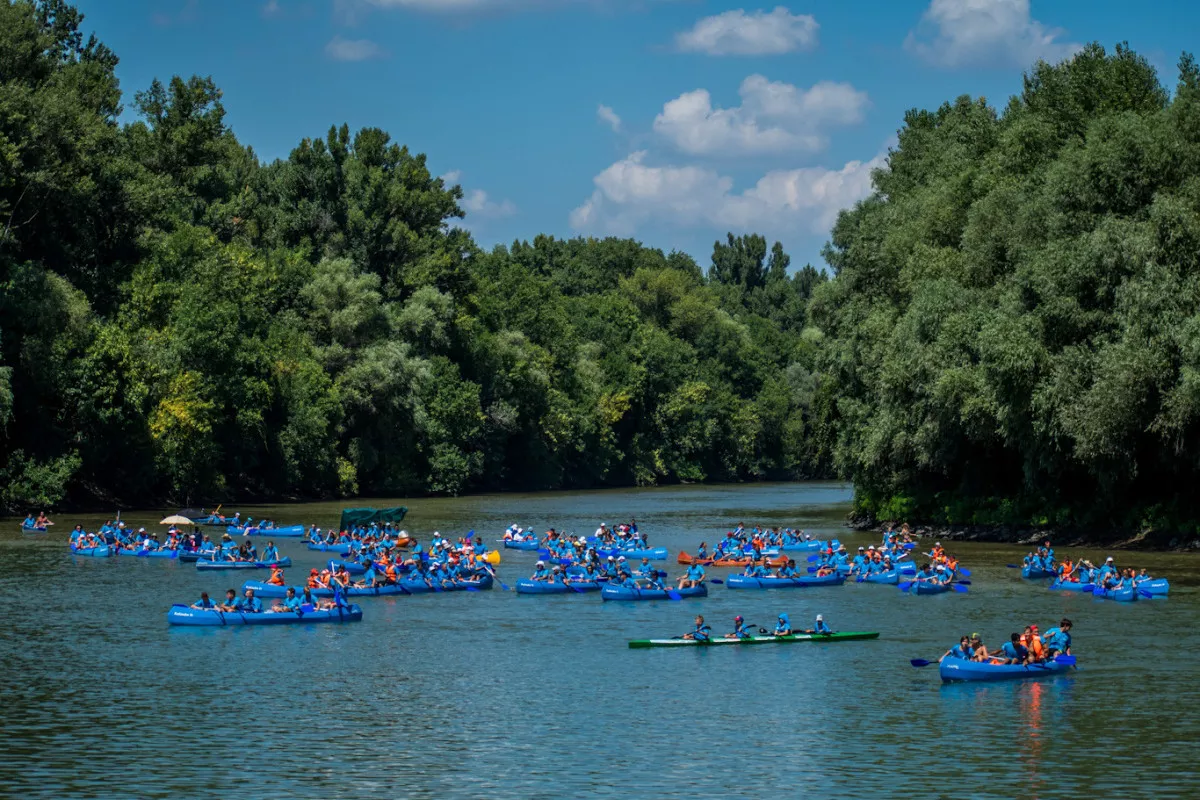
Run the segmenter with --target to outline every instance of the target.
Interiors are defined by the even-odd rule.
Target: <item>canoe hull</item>
[[[616,585],[605,585],[601,590],[601,598],[606,601],[627,601],[666,600],[670,598],[667,590],[645,589],[637,589]],[[692,597],[702,597],[707,596],[708,592],[706,585],[702,584],[700,586],[677,590],[680,596],[685,598]]]
[[[934,583],[929,581],[922,581],[918,582],[914,582],[909,591],[914,594],[923,595],[942,594],[950,591],[951,588],[949,584]]]
[[[726,586],[730,589],[747,589],[798,588],[828,586],[839,586],[845,583],[845,577],[839,574],[820,577],[808,576],[793,578],[758,578],[736,575],[729,576],[726,580]]]
[[[481,590],[491,589],[493,585],[492,576],[485,575],[470,581],[457,581],[435,589],[421,579],[403,579],[396,584],[374,587],[349,587],[346,592],[348,597],[388,596],[457,591],[472,589]],[[278,586],[259,581],[246,581],[241,588],[243,592],[247,589],[253,589],[257,597],[264,598],[282,598],[286,596],[287,586]],[[332,598],[334,593],[332,589],[319,588],[311,590],[313,596],[319,598]],[[302,587],[295,587],[298,595],[302,593]]]
[[[98,547],[84,548],[77,548],[72,544],[71,549],[72,554],[77,556],[94,557],[104,558],[113,556],[113,552],[111,547],[107,545]]]
[[[223,612],[176,606],[167,612],[167,620],[170,625],[187,626],[212,626],[306,624],[328,622],[347,622],[362,621],[362,610],[360,606],[353,605],[323,611],[317,610],[303,613],[293,612],[271,612],[255,613]]]
[[[1026,665],[1002,665],[968,661],[961,659],[945,658],[939,665],[939,673],[943,682],[980,682],[1044,678],[1050,676],[1061,675],[1072,667],[1056,662],[1048,662],[1044,664]]]
[[[716,638],[707,642],[679,639],[664,639],[634,640],[629,642],[629,648],[634,649],[665,647],[700,647],[749,645],[762,644],[782,644],[804,642],[823,643],[845,641],[875,639],[879,637],[879,632],[840,632],[827,635],[798,634],[790,636],[758,636],[745,639],[732,639]]]
[[[279,527],[263,528],[255,526],[238,527],[234,526],[226,526],[226,533],[232,536],[262,536],[269,537],[273,536],[282,538],[303,536],[307,530],[304,525],[292,525]]]
[[[1057,573],[1051,570],[1047,570],[1038,568],[1031,568],[1027,566],[1022,568],[1022,577],[1028,579],[1037,580],[1057,577]]]
[[[506,540],[503,543],[504,548],[525,551],[535,551],[539,549],[539,542],[535,539],[522,541]]]
[[[570,594],[596,592],[601,590],[601,584],[595,581],[575,582],[568,584],[544,581],[537,581],[526,578],[516,580],[515,591],[520,594]]]
[[[1096,585],[1090,583],[1072,582],[1068,581],[1064,582],[1056,580],[1047,588],[1052,591],[1070,591],[1092,593]]]
[[[118,548],[115,552],[117,556],[128,557],[167,559],[178,559],[178,550],[169,550],[165,549],[155,550],[148,550],[142,549],[134,550],[122,548]]]
[[[211,561],[201,560],[196,562],[196,569],[204,571],[241,570],[269,569],[277,567],[282,568],[290,567],[292,563],[290,557],[286,557],[274,562],[264,562],[260,561],[248,562]]]

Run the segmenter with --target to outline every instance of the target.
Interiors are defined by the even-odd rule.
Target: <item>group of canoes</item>
[[[173,527],[167,532],[165,541],[160,541],[157,532],[147,532],[144,527],[135,530],[122,521],[114,522],[109,520],[95,533],[85,531],[81,525],[76,525],[70,535],[70,549],[75,555],[98,557],[120,556],[124,555],[155,558],[177,558],[182,544],[182,533]]]
[[[1079,591],[1119,601],[1133,601],[1141,597],[1166,596],[1169,592],[1168,580],[1150,576],[1144,568],[1139,571],[1131,568],[1118,569],[1112,556],[1107,557],[1102,565],[1098,566],[1085,558],[1073,562],[1070,558],[1058,560],[1048,540],[1038,549],[1027,554],[1022,561],[1022,576],[1031,579],[1054,578],[1049,588],[1056,591]]]
[[[621,556],[662,560],[668,556],[666,548],[651,548],[645,535],[638,530],[635,519],[629,523],[611,527],[603,522],[591,537],[576,536],[550,528],[540,537],[530,528],[513,525],[506,530],[502,539],[504,546],[509,549],[537,551],[540,558],[551,559],[560,566],[598,564],[601,558]]]

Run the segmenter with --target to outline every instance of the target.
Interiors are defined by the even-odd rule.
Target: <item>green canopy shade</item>
[[[361,508],[343,509],[341,516],[340,530],[345,530],[362,525],[369,525],[373,523],[398,523],[403,520],[408,511],[406,506],[379,509],[371,508]]]

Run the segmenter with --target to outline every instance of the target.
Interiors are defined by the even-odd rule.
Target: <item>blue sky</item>
[[[1200,28],[1200,3],[1099,0],[816,0],[779,6],[685,0],[77,0],[90,28],[122,58],[117,71],[128,100],[157,76],[210,74],[223,89],[228,123],[265,161],[286,156],[303,136],[323,135],[331,124],[381,127],[412,149],[427,154],[432,171],[462,183],[469,228],[483,247],[537,235],[628,235],[665,250],[685,250],[707,268],[713,242],[727,231],[760,233],[783,242],[796,264],[817,263],[835,212],[869,193],[869,170],[885,154],[906,109],[934,107],[965,92],[1000,105],[1020,89],[1022,72],[1039,57],[1058,60],[1090,40],[1110,46],[1125,39],[1155,65],[1166,85],[1174,87],[1176,60]]]

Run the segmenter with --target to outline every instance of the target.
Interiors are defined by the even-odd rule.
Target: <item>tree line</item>
[[[809,432],[823,402],[813,371],[817,345],[805,326],[807,301],[825,274],[808,266],[793,271],[782,247],[757,236],[731,237],[716,245],[707,275],[689,255],[644,247],[634,240],[537,238],[484,252],[460,226],[462,190],[431,174],[424,159],[375,128],[332,127],[322,136],[301,139],[287,158],[265,164],[234,136],[212,79],[175,77],[132,94],[136,121],[124,125],[115,54],[82,30],[80,12],[61,0],[4,0],[0,16],[0,507],[105,503],[447,493],[801,477],[828,473],[828,454]]]
[[[299,141],[287,158],[265,163],[235,137],[211,79],[175,77],[132,94],[136,120],[123,125],[115,54],[81,29],[82,16],[63,0],[3,0],[0,23],[0,506],[345,496],[546,489],[839,476],[854,481],[856,511],[865,519],[1197,529],[1200,468],[1200,67],[1185,53],[1172,91],[1132,49],[1091,45],[1059,64],[1037,63],[1002,109],[970,96],[907,114],[870,197],[840,215],[824,254],[830,269],[793,268],[782,246],[751,234],[716,242],[707,270],[685,253],[659,251],[628,239],[538,237],[483,251],[460,225],[462,193],[381,129],[338,127]]]

